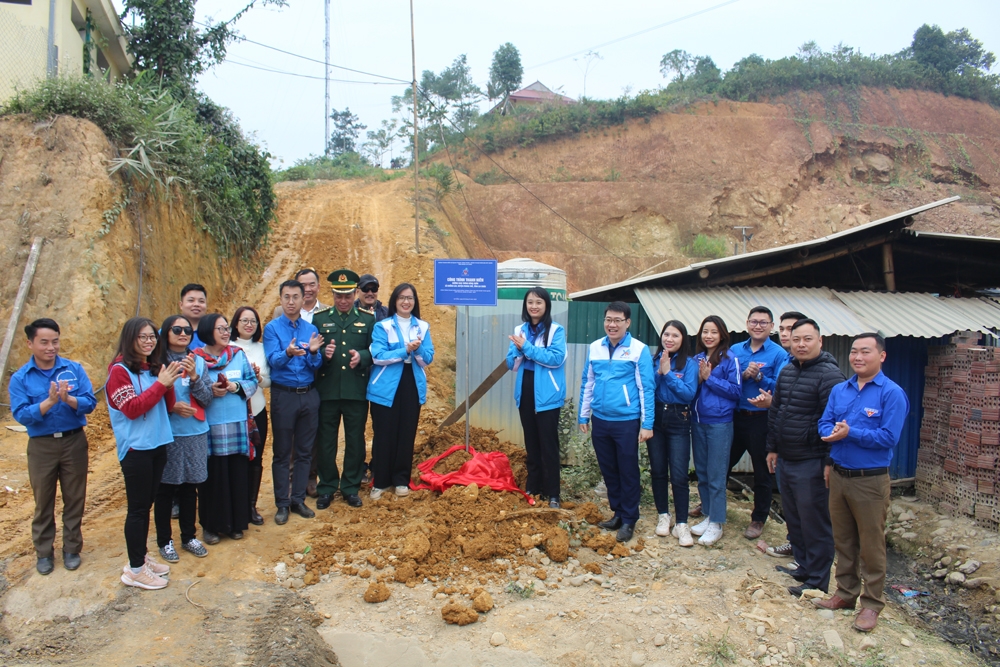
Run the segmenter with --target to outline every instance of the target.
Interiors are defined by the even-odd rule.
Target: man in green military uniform
[[[375,317],[355,307],[354,297],[359,275],[347,269],[341,269],[330,274],[327,279],[332,283],[334,306],[314,314],[313,323],[324,338],[323,363],[317,373],[315,384],[321,399],[317,440],[319,456],[318,464],[317,509],[328,508],[338,488],[346,502],[353,507],[360,507],[362,503],[359,492],[366,451],[365,430],[369,407],[366,397],[369,369],[372,364],[370,348]],[[341,417],[344,423],[345,439],[343,471],[339,471],[336,461]]]

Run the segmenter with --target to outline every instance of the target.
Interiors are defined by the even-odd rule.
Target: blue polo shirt
[[[748,399],[757,397],[762,389],[773,392],[779,372],[790,358],[787,352],[778,344],[769,339],[765,340],[760,348],[756,352],[751,349],[752,338],[733,345],[730,349],[732,353],[739,361],[740,369],[746,369],[752,361],[760,366],[761,380],[757,381],[752,378],[742,380],[742,391],[738,409],[765,412],[767,408],[759,408],[749,403]]]
[[[83,427],[87,424],[86,415],[94,410],[96,403],[91,382],[83,368],[79,363],[57,356],[52,369],[44,370],[37,366],[33,357],[12,376],[9,385],[12,414],[16,420],[27,428],[29,437],[42,437]],[[59,400],[45,415],[41,414],[40,405],[48,396],[51,382],[57,382],[67,380],[71,387],[69,393],[77,399],[77,409],[73,408]]]
[[[302,356],[289,357],[285,351],[293,338],[298,346],[306,346],[313,333],[318,333],[317,328],[300,317],[294,323],[283,314],[276,319],[272,320],[264,327],[263,344],[270,370],[270,376],[273,383],[289,387],[303,387],[314,383],[316,370],[322,365],[322,348],[315,353],[308,353]]]
[[[859,390],[856,375],[832,389],[823,415],[817,424],[821,438],[830,435],[837,421],[846,421],[850,429],[847,437],[832,444],[830,456],[836,464],[849,469],[861,469],[889,467],[909,410],[909,401],[904,391],[880,371],[876,376]]]

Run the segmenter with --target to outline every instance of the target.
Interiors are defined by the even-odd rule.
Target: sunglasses
[[[189,326],[184,327],[174,325],[176,326],[171,326],[170,331],[174,334],[179,336],[183,334],[184,335],[191,336],[193,332],[193,328]]]
[[[364,293],[376,293],[379,291],[379,287],[376,285],[372,286],[367,286],[360,289]]]

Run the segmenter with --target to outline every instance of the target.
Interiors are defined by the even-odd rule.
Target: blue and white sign
[[[465,259],[434,259],[434,282],[435,286],[434,301],[437,305],[473,306],[497,306],[497,260]]]

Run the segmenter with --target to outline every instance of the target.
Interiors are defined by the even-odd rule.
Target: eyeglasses
[[[191,336],[193,332],[193,328],[189,326],[185,327],[179,326],[171,326],[170,331],[174,334],[178,336],[182,335]]]
[[[629,320],[621,318],[605,318],[604,321],[605,324],[615,324],[620,325]]]
[[[361,288],[360,288],[363,293],[376,293],[379,291],[379,287],[377,285],[373,286],[368,286]]]
[[[230,327],[226,326],[215,327],[215,331],[221,334],[222,333],[226,333],[230,332]]]
[[[761,328],[770,326],[772,324],[770,321],[758,320],[748,320],[747,323],[750,327],[755,328]]]
[[[241,325],[252,325],[256,326],[259,322],[255,319],[241,319],[237,321]]]
[[[141,342],[156,342],[157,338],[156,334],[137,334],[137,340]]]
[[[397,296],[397,301],[404,302],[413,302],[415,301],[415,297],[411,296],[399,296],[398,298]]]

